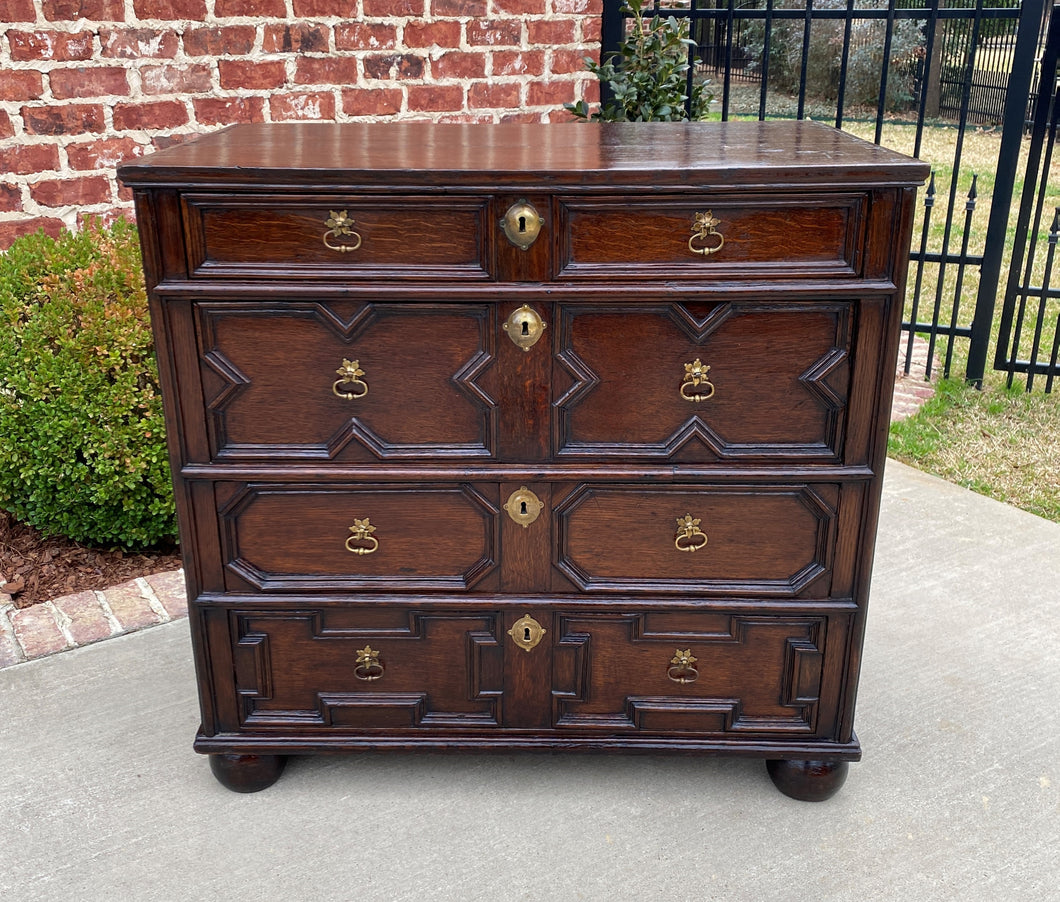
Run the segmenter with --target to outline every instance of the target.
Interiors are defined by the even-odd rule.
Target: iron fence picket
[[[971,260],[968,250],[972,219],[977,203],[977,186],[978,176],[973,174],[973,181],[968,193],[961,251],[958,257],[958,267],[956,285],[954,292],[954,301],[951,314],[944,368],[944,372],[948,374],[951,369],[955,335],[954,331],[957,327],[966,268]],[[935,336],[939,330],[936,322],[931,335],[925,378],[930,378],[934,347]]]
[[[1021,361],[1019,357],[1019,345],[1029,296],[1037,290],[1032,285],[1033,267],[1057,127],[1058,106],[1056,102],[1057,73],[1060,62],[1060,8],[1054,8],[1040,65],[1040,88],[1034,110],[1023,187],[1016,223],[1008,277],[1005,288],[994,359],[994,368],[1007,373],[1007,383],[1012,386],[1016,372],[1028,374],[1027,389],[1032,389],[1034,373],[1050,374],[1054,364],[1039,361],[1035,355]],[[1044,278],[1040,291],[1040,303],[1043,309],[1049,298],[1060,295]]]
[[[1048,239],[1048,248],[1041,288],[1039,295],[1038,314],[1036,320],[1029,360],[1032,364],[1038,360],[1048,298],[1048,287],[1051,282],[1051,278],[1058,237],[1060,237],[1060,207],[1054,211],[1054,217]],[[1026,391],[1032,391],[1036,367],[1032,365],[1027,369]]]

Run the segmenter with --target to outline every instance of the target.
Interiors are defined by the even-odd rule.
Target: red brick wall
[[[235,122],[310,119],[346,121],[391,118],[497,122],[502,120],[563,121],[563,103],[595,96],[595,86],[581,59],[598,52],[600,0],[155,0],[0,0],[0,250],[25,231],[73,229],[86,217],[130,209],[130,194],[116,183],[115,167],[122,160]]]

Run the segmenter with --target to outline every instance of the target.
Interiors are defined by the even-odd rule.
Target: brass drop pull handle
[[[509,242],[524,251],[528,249],[538,238],[544,224],[544,220],[533,206],[523,199],[509,207],[500,221],[501,228]]]
[[[687,552],[694,552],[706,546],[708,539],[707,535],[700,530],[701,518],[692,518],[691,514],[687,514],[682,518],[677,518],[678,529],[675,539],[675,546],[678,551]]]
[[[384,672],[384,667],[380,661],[380,652],[372,649],[370,645],[357,651],[356,667],[353,675],[358,679],[365,681],[372,681],[380,679]]]
[[[502,327],[505,332],[515,345],[527,352],[540,339],[546,326],[546,324],[540,315],[528,305],[524,305],[512,312]]]
[[[692,227],[692,235],[688,242],[689,249],[696,254],[708,256],[721,250],[725,242],[725,238],[716,228],[721,221],[712,216],[712,210],[705,213],[696,213]]]
[[[355,220],[349,216],[346,210],[340,211],[331,211],[325,222],[327,229],[323,236],[323,243],[328,249],[342,253],[348,253],[356,250],[362,245],[362,236],[354,230]],[[335,239],[343,240],[348,238],[353,238],[352,243],[334,243]]]
[[[715,395],[715,385],[709,381],[710,365],[704,365],[700,359],[696,358],[693,362],[684,364],[685,373],[683,382],[680,387],[680,396],[687,401],[698,403],[709,399]]]
[[[526,614],[514,623],[508,633],[517,646],[528,652],[536,646],[547,631],[543,626],[528,614]]]
[[[358,360],[351,361],[345,358],[340,368],[334,371],[341,377],[333,383],[332,390],[335,395],[346,400],[352,400],[364,397],[368,392],[368,386],[360,377],[367,375],[360,367]]]
[[[681,684],[687,684],[697,681],[699,674],[697,668],[694,666],[698,659],[691,654],[691,649],[682,650],[678,648],[675,655],[671,660],[667,673],[668,679]]]
[[[349,552],[359,555],[365,555],[373,553],[379,548],[379,541],[373,534],[377,528],[370,524],[369,518],[359,519],[355,518],[354,525],[349,528],[351,535],[345,540],[345,547]]]

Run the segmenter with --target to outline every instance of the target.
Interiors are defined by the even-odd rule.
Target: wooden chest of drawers
[[[860,753],[852,726],[915,186],[927,175],[924,165],[812,123],[453,125],[244,125],[123,165],[120,175],[135,193],[165,397],[203,716],[196,743],[225,785],[248,792],[273,782],[288,754],[375,749],[547,749],[741,754],[765,758],[779,788],[801,799],[832,794]]]

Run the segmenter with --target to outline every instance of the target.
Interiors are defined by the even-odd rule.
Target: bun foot
[[[250,793],[262,790],[272,785],[280,776],[286,763],[286,756],[277,755],[225,754],[210,754],[210,767],[216,779],[229,790],[242,793]]]
[[[829,799],[841,788],[847,777],[850,764],[846,761],[798,760],[767,760],[766,765],[768,773],[776,787],[787,796],[802,801],[823,801]]]

